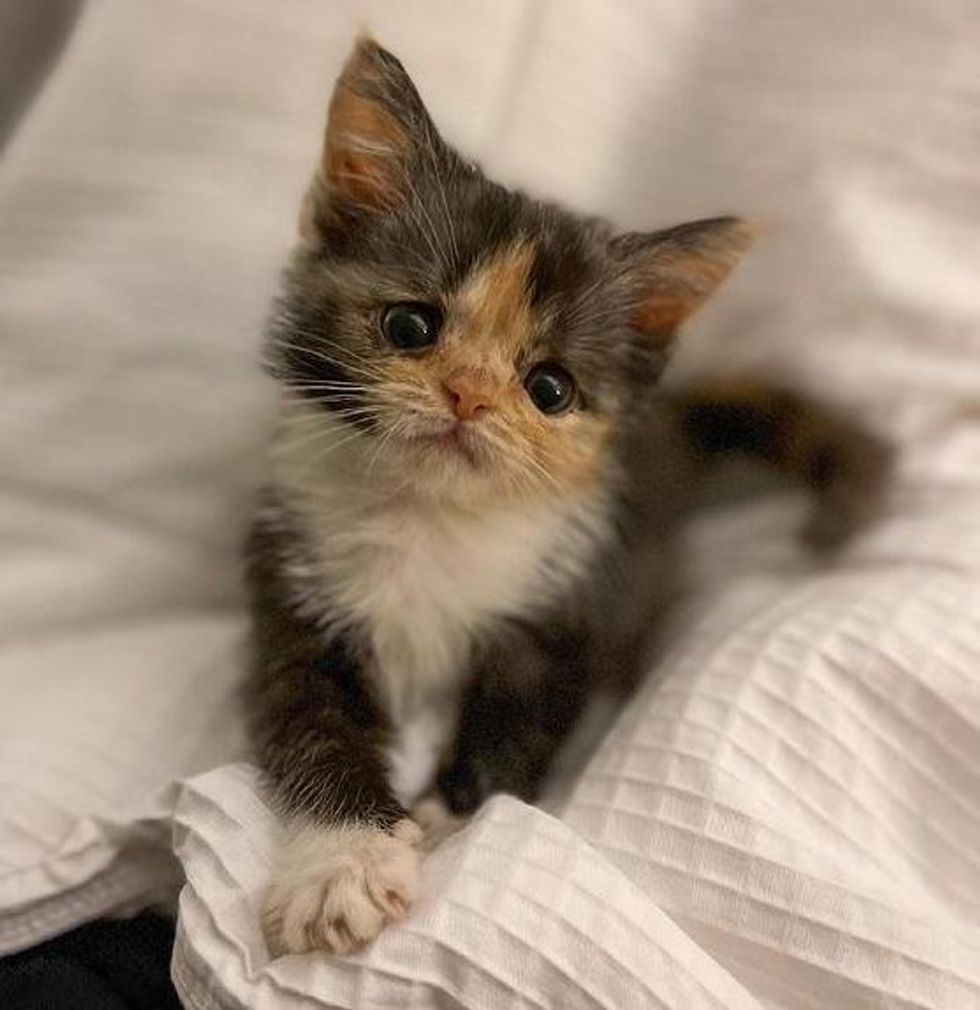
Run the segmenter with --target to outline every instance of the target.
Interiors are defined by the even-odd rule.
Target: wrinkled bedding
[[[361,3],[89,0],[58,64],[9,144],[0,173],[0,865],[0,952],[22,949],[88,919],[143,907],[182,886],[173,973],[181,998],[195,1010],[248,1007],[965,1008],[980,1005],[980,157],[979,12],[956,0],[925,5],[745,2]],[[833,567],[810,562],[792,539],[804,502],[783,494],[702,512],[690,527],[690,594],[666,637],[657,669],[583,767],[557,784],[546,812],[500,796],[425,861],[423,899],[411,917],[358,957],[268,959],[255,916],[278,833],[244,749],[236,696],[246,640],[236,555],[261,467],[271,394],[255,367],[260,329],[318,142],[326,93],[356,28],[364,23],[403,57],[446,135],[502,179],[643,228],[734,209],[761,218],[766,234],[744,268],[688,334],[673,375],[746,367],[775,371],[858,411],[899,443],[898,472],[882,517]]]

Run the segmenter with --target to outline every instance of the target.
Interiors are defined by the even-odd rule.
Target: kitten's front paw
[[[406,817],[389,833],[365,825],[328,828],[310,827],[302,829],[289,840],[265,900],[262,921],[267,943],[273,956],[319,949],[337,953],[349,953],[374,939],[386,923],[402,918],[413,904],[417,889],[418,853],[416,848],[422,834],[418,826]]]

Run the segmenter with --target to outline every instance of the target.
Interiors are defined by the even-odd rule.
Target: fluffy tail
[[[735,378],[715,380],[674,393],[671,398],[695,454],[704,462],[720,456],[743,455],[754,457],[814,491],[817,505],[802,532],[804,540],[814,549],[826,551],[839,547],[873,516],[889,476],[893,454],[890,446],[855,420],[826,405],[789,390],[750,379]]]

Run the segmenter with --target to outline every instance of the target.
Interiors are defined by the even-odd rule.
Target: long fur
[[[654,630],[673,587],[675,538],[698,474],[712,455],[746,451],[806,483],[818,494],[812,544],[835,548],[866,519],[884,477],[887,455],[878,441],[847,420],[802,398],[746,383],[668,398],[657,387],[679,326],[714,292],[749,243],[750,230],[735,217],[711,218],[664,231],[616,236],[609,225],[499,187],[443,142],[399,61],[368,39],[360,41],[334,91],[322,157],[300,216],[301,241],[286,271],[266,347],[266,365],[281,385],[281,408],[272,448],[273,471],[249,540],[248,575],[254,621],[254,665],[247,692],[253,743],[289,832],[263,916],[272,949],[347,951],[368,941],[412,902],[421,832],[409,810],[423,796],[417,817],[443,831],[498,790],[534,800],[557,752],[599,687],[630,691],[644,670]],[[390,311],[422,305],[432,338],[416,347],[399,345],[386,329]],[[543,370],[559,376],[569,394],[553,412],[534,399],[532,378]]]

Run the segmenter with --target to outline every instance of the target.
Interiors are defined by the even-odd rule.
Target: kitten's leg
[[[454,743],[437,777],[438,787],[452,815],[470,814],[494,792],[507,792],[529,801],[535,800],[555,756],[579,718],[587,696],[587,685],[577,652],[572,648],[550,649],[529,635],[510,635],[493,646],[478,665],[464,699]]]
[[[262,921],[271,952],[279,954],[318,949],[345,952],[371,941],[387,922],[403,915],[416,897],[419,829],[392,793],[384,752],[389,726],[367,685],[359,648],[341,635],[327,642],[320,627],[295,611],[296,593],[286,584],[282,559],[296,551],[280,521],[255,523],[248,546],[248,572],[254,629],[254,668],[245,693],[253,745],[285,827],[285,838],[264,903]]]
[[[256,679],[250,697],[254,739],[275,800],[282,813],[286,836],[264,903],[262,921],[270,951],[277,955],[319,949],[344,953],[368,943],[388,923],[403,916],[416,897],[419,829],[391,792],[382,753],[385,726],[372,701],[358,684],[357,671],[339,648],[320,659],[293,657],[290,666],[266,666]]]

